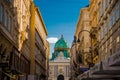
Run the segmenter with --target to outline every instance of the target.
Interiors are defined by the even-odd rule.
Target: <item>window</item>
[[[104,0],[102,0],[101,8],[102,10],[102,16],[104,13]]]
[[[120,42],[120,38],[119,35],[116,39],[116,42],[119,43]]]
[[[103,30],[102,26],[100,32],[101,36],[101,40],[103,37]]]
[[[120,50],[119,46],[120,48],[120,39],[119,35],[116,39],[116,51],[119,51]]]
[[[7,12],[5,10],[4,15],[5,13],[4,20],[4,24],[7,28]]]
[[[101,5],[103,4],[99,3],[99,14],[98,19],[100,20],[101,15],[102,13],[101,14],[102,9]]]
[[[100,5],[99,3],[98,10],[98,20],[100,20]]]
[[[104,34],[107,34],[107,19],[104,23],[104,27],[103,25],[104,29]]]
[[[8,30],[11,31],[12,27],[12,18],[13,17],[9,16],[8,25],[9,23],[8,28]]]
[[[112,27],[114,25],[115,21],[115,15],[116,11],[114,6],[114,9],[112,11],[112,16],[113,22]]]
[[[13,3],[13,0],[8,0],[12,3]]]
[[[110,3],[114,0],[109,0],[109,4]]]
[[[2,22],[3,16],[2,18],[3,14],[3,7],[0,3],[0,22]]]
[[[101,38],[105,37],[104,36],[104,26],[102,24],[101,29]]]
[[[113,16],[111,11],[110,18],[110,28],[112,28],[113,22]]]
[[[101,39],[101,35],[99,34],[101,34],[99,29],[98,36],[99,42]]]
[[[11,28],[11,24],[10,26],[11,21],[10,23],[11,19],[10,18],[12,17],[8,16],[8,24],[7,22],[8,26],[8,29],[10,32]]]
[[[107,18],[106,21],[107,32],[108,34],[109,29],[109,25],[110,27],[109,22],[109,18]]]
[[[106,29],[105,31],[106,27],[104,22],[103,27],[103,38],[105,35]]]
[[[112,55],[112,47],[113,49],[112,44],[112,37],[110,37],[110,55]]]
[[[120,9],[120,1],[118,1],[119,9]],[[119,19],[120,17],[120,10],[119,11]]]
[[[119,15],[120,11],[119,7],[120,9],[118,1],[115,7],[116,9],[115,13],[116,12],[115,16],[116,22],[118,20],[120,16]]]
[[[107,47],[108,49],[107,42],[106,40],[106,47],[104,48],[106,48],[105,52],[107,53],[107,49],[108,51]]]
[[[108,0],[105,0],[105,9],[107,9],[108,5]]]

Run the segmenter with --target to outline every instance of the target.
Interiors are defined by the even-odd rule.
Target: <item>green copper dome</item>
[[[62,52],[64,56],[64,58],[68,59],[69,57],[69,48],[66,41],[64,40],[63,35],[61,37],[56,43],[54,47],[54,52],[52,54],[52,58],[49,60],[54,60],[57,56],[58,58],[59,53]]]
[[[69,48],[66,41],[64,40],[63,35],[62,35],[60,39],[56,42],[54,49],[57,50],[62,50],[60,49],[64,50],[62,49],[68,49]]]

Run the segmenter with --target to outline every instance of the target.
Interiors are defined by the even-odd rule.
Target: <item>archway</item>
[[[59,75],[57,78],[57,80],[64,80],[64,76],[63,75]]]

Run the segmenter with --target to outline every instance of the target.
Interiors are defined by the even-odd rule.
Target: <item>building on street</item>
[[[92,41],[91,42],[91,49],[90,47],[91,55],[91,59],[93,63],[93,65],[89,65],[89,70],[86,71],[78,76],[76,77],[80,80],[119,80],[120,78],[120,63],[119,65],[120,59],[119,57],[120,53],[119,49],[120,35],[119,37],[120,33],[119,31],[120,25],[120,1],[118,0],[90,0],[89,10],[90,24],[89,22],[91,36],[90,37]],[[79,37],[80,40],[77,41],[77,37],[75,41],[79,42],[82,44],[81,41],[82,36],[79,36]],[[77,51],[81,50],[78,47]],[[78,58],[77,60],[79,60]]]
[[[54,52],[52,53],[52,57],[49,62],[49,80],[69,80],[70,78],[70,55],[69,48],[67,43],[64,39],[63,34],[60,39],[56,42],[54,48]]]
[[[73,43],[71,49],[71,65],[74,76],[73,74],[72,77],[76,77],[84,72],[85,69],[85,71],[88,70],[89,66],[88,67],[89,63],[90,61],[91,63],[90,51],[91,43],[91,39],[89,35],[90,35],[90,30],[91,28],[89,24],[90,23],[89,12],[89,8],[88,7],[82,8],[80,12],[80,15],[78,21],[76,30]]]
[[[0,80],[31,80],[29,79],[36,80],[40,80],[44,79],[44,80],[48,78],[48,68],[49,44],[46,40],[47,34],[48,34],[43,20],[40,12],[38,8],[35,6],[33,1],[31,0],[0,0]]]
[[[49,45],[46,39],[46,37],[48,33],[47,31],[44,23],[40,12],[38,8],[36,6],[35,11],[35,35],[34,33],[35,37],[35,74],[36,74],[38,79],[36,80],[45,80],[47,77],[47,66],[49,66],[45,64],[47,64],[47,59],[48,61],[49,57],[47,57],[48,53],[47,51],[49,47],[47,46]]]

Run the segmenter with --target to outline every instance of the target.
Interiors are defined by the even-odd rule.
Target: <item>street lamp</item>
[[[91,42],[90,40],[91,46],[89,52],[90,52],[91,62],[89,64],[89,68],[94,66],[93,60],[92,47],[92,42],[93,34],[88,30],[81,30],[78,35],[78,40],[76,40],[80,42],[79,43],[81,42],[79,38],[80,34],[85,31],[86,33],[87,31],[90,35],[89,34],[90,38]]]

